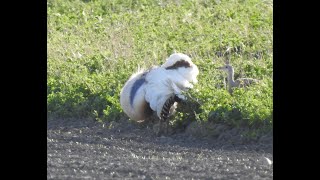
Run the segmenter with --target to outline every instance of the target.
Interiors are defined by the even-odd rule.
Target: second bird
[[[257,83],[258,81],[257,79],[249,78],[239,78],[236,80],[234,80],[234,68],[229,64],[225,64],[224,66],[216,68],[222,70],[226,72],[227,72],[227,80],[228,90],[231,95],[234,87],[246,87],[252,84],[253,83]]]

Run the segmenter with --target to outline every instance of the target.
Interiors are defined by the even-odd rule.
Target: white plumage
[[[197,83],[197,75],[200,73],[197,67],[186,54],[178,53],[173,53],[166,61],[163,65],[154,67],[146,71],[139,71],[131,76],[122,89],[120,96],[120,104],[124,111],[130,118],[130,119],[138,121],[147,119],[155,111],[160,120],[161,118],[161,113],[168,109],[163,106],[169,98],[175,95],[180,99],[186,99],[181,93],[189,88],[193,88],[193,84]],[[175,109],[176,102],[173,105]]]

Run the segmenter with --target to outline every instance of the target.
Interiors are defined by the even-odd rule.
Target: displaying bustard
[[[194,87],[193,84],[197,83],[197,76],[199,73],[198,67],[192,62],[189,56],[181,53],[174,53],[167,59],[165,63],[160,66],[155,66],[147,70],[141,70],[131,76],[122,89],[120,95],[120,102],[121,106],[130,119],[137,121],[146,120],[155,112],[160,121],[160,125],[158,134],[167,133],[168,125],[169,121],[168,120],[169,116],[175,111],[178,102],[186,99],[182,92]],[[167,126],[163,129],[163,122]]]
[[[235,80],[234,79],[234,68],[228,63],[227,62],[224,66],[216,68],[222,70],[226,72],[227,72],[227,80],[228,90],[231,95],[234,87],[238,87],[243,88],[241,87],[246,87],[254,83],[257,83],[259,80],[251,78],[239,78]]]

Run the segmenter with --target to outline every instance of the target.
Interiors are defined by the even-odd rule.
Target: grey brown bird
[[[216,69],[222,70],[226,72],[227,72],[227,80],[228,90],[230,94],[232,94],[234,86],[235,87],[243,88],[251,85],[251,84],[259,82],[259,80],[251,78],[239,78],[235,80],[234,79],[234,69],[231,64],[226,63],[224,66],[220,67],[219,67]]]

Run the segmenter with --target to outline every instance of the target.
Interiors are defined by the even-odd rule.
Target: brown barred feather
[[[176,102],[177,98],[175,95],[167,99],[163,106],[160,116],[162,121],[166,121],[168,119],[169,115],[170,112],[169,112],[172,105]]]

